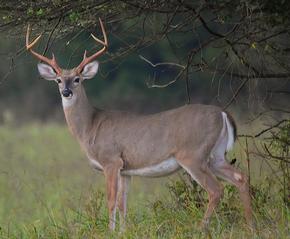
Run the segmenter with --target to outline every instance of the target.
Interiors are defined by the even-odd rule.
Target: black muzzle
[[[64,98],[65,97],[72,97],[73,96],[73,92],[69,89],[67,88],[65,89],[61,92]]]

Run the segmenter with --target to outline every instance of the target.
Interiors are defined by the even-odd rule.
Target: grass
[[[87,160],[65,126],[53,124],[42,125],[38,124],[33,124],[20,127],[13,127],[8,125],[0,127],[0,227],[0,238],[22,238],[26,239],[41,238],[137,238],[250,238],[289,238],[289,210],[282,201],[278,190],[273,190],[273,185],[257,179],[256,185],[253,189],[255,197],[253,201],[257,223],[257,229],[254,233],[247,229],[243,219],[237,194],[232,187],[227,186],[225,190],[225,196],[212,220],[210,233],[205,233],[199,229],[199,224],[205,209],[206,197],[202,190],[194,184],[189,184],[178,178],[181,174],[167,178],[157,179],[148,179],[134,178],[129,196],[129,208],[127,224],[127,229],[124,233],[114,232],[109,232],[107,228],[108,219],[104,193],[104,183],[103,176],[90,168]]]

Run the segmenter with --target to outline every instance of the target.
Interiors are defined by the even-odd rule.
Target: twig
[[[189,87],[190,87],[189,81],[188,70],[189,72],[189,67],[192,61],[193,55],[194,55],[192,51],[188,57],[188,59],[186,69],[186,79],[185,77],[186,85],[185,83],[186,87],[187,103],[188,104],[190,104],[191,100],[190,95],[190,91]]]
[[[183,69],[183,70],[187,68],[183,65],[176,63],[171,62],[167,62],[155,63],[155,64],[150,61],[141,55],[139,55],[140,59],[144,60],[146,62],[151,65],[151,66],[155,68],[155,67],[163,65],[170,65],[179,67]]]
[[[250,161],[249,154],[248,145],[248,141],[246,137],[246,151],[245,149],[246,153],[247,166],[248,174],[248,179],[249,185],[251,185],[250,182],[251,179],[250,174],[251,173],[250,170]]]
[[[184,71],[186,68],[186,67],[177,63],[169,62],[165,62],[157,63],[155,64],[150,61],[141,55],[139,55],[140,59],[141,59],[148,63],[149,64],[154,68],[158,67],[159,66],[166,66],[168,65],[180,67],[181,69],[177,76],[172,80],[165,84],[159,85],[161,84],[150,84],[152,85],[147,84],[148,87],[151,88],[164,88],[176,82],[184,72]],[[155,75],[154,73],[154,79],[155,77],[156,73]]]
[[[246,78],[240,85],[233,95],[232,97],[228,102],[223,108],[225,110],[231,105],[238,95],[243,88],[249,80],[249,78]]]
[[[49,35],[46,43],[45,48],[42,54],[43,55],[45,55],[48,49],[49,45],[50,42],[53,34],[56,29],[60,23],[62,18],[63,17],[60,17],[56,24],[51,31]]]
[[[239,137],[252,138],[256,138],[269,131],[269,130],[273,130],[272,129],[277,127],[283,123],[286,122],[290,121],[287,119],[285,119],[278,122],[278,123],[261,131],[255,135],[254,136],[242,134],[240,135],[237,136]]]
[[[255,79],[262,79],[279,78],[289,78],[290,76],[290,72],[280,73],[263,73],[259,72],[258,74],[250,74],[250,75],[235,73],[225,73],[232,76],[236,78],[240,78]],[[224,70],[222,69],[216,69],[216,71],[220,73],[224,73]],[[288,91],[282,91],[278,93],[290,94],[289,93]]]
[[[271,158],[274,158],[290,164],[290,161],[286,160],[290,158],[288,157],[281,157],[273,155],[270,151],[266,145],[265,143],[264,145],[263,145],[265,150],[269,155]]]

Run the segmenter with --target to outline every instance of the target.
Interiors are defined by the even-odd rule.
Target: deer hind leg
[[[200,161],[185,161],[181,160],[183,161],[179,161],[180,165],[188,172],[191,177],[207,191],[208,195],[208,204],[202,223],[205,229],[208,225],[211,217],[221,198],[223,194],[223,187],[215,177],[207,165],[207,164],[206,160]]]
[[[251,203],[251,199],[249,191],[249,187],[248,180],[247,176],[242,173],[231,165],[225,160],[223,155],[223,157],[221,158],[215,158],[211,159],[210,167],[215,175],[234,185],[239,191],[240,198],[243,204],[245,212],[245,216],[247,223],[251,226],[255,226],[253,225],[252,210]]]
[[[117,197],[118,187],[120,179],[120,168],[114,166],[110,166],[106,168],[105,167],[104,172],[106,181],[107,199],[108,208],[109,214],[109,227],[111,230],[115,230],[116,217]]]
[[[123,231],[125,230],[125,222],[127,211],[127,196],[130,182],[131,178],[130,176],[121,176],[120,180],[119,180],[118,199],[119,218],[120,224],[120,230]]]

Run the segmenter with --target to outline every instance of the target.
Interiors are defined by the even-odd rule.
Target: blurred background
[[[109,49],[107,54],[99,59],[100,65],[98,74],[95,78],[84,83],[88,95],[94,105],[99,108],[108,109],[128,110],[146,113],[152,113],[183,105],[188,103],[188,97],[185,78],[181,77],[177,78],[183,70],[183,65],[177,62],[170,46],[166,40],[158,42],[153,45],[129,54],[123,57],[114,57],[121,44],[110,32],[110,25],[108,25]],[[2,32],[1,43],[1,53],[4,57],[1,60],[1,121],[7,120],[19,124],[33,121],[44,122],[50,121],[63,123],[63,116],[60,97],[56,83],[46,81],[40,78],[37,69],[37,60],[24,49],[26,29],[24,25],[21,32],[21,38],[8,38]],[[209,72],[197,72],[189,72],[189,92],[191,103],[215,104],[222,107],[233,94],[233,87],[237,86],[240,81],[226,76],[214,75]],[[83,33],[76,32],[52,42],[46,56],[51,57],[53,52],[60,66],[67,69],[75,67],[79,64],[86,48],[92,55],[99,47],[90,36],[90,31]],[[261,82],[254,86],[257,92],[253,101],[249,100],[248,89],[244,89],[239,96],[240,101],[232,106],[238,115],[242,109],[247,108],[250,114],[258,107],[262,107],[266,96],[266,90]],[[176,33],[173,38],[177,37],[182,47],[179,53],[183,58],[192,48],[199,47],[198,41],[194,38]],[[41,53],[45,47],[47,35],[44,35],[42,40],[36,49]],[[202,54],[210,58],[214,55],[215,49],[204,49]],[[42,32],[42,28],[33,28],[32,37],[36,37],[38,33]],[[102,37],[98,23],[93,31],[98,37]],[[208,33],[201,31],[201,36]],[[153,67],[150,63],[158,65]]]
[[[86,49],[92,55],[99,47],[90,36],[91,32],[102,39],[98,17],[103,19],[109,40],[109,51],[99,59],[100,67],[96,77],[84,83],[91,103],[101,109],[130,111],[149,114],[191,103],[215,104],[230,112],[237,122],[239,136],[237,146],[228,157],[248,173],[254,186],[263,182],[275,188],[282,202],[289,206],[289,142],[290,134],[289,109],[290,85],[289,4],[284,1],[181,1],[17,1],[0,1],[0,146],[0,225],[5,233],[11,228],[17,228],[21,231],[31,230],[30,225],[44,227],[46,220],[53,222],[60,220],[65,224],[68,217],[83,207],[91,192],[99,188],[104,191],[102,176],[92,170],[77,143],[68,132],[56,83],[41,79],[37,71],[37,61],[25,49],[25,38],[27,23],[32,25],[31,40],[42,32],[42,38],[35,49],[49,57],[54,53],[60,66],[69,69],[78,65]],[[139,180],[133,179],[132,205],[138,198],[145,203],[157,197],[167,197],[166,179]]]

